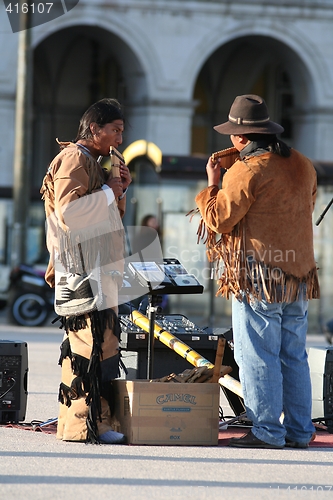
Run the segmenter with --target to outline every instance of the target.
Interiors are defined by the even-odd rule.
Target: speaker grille
[[[5,423],[23,421],[25,417],[27,397],[27,384],[28,362],[27,345],[25,342],[11,341],[0,341],[0,423]]]

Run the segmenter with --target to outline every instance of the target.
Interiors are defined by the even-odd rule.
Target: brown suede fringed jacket
[[[125,199],[108,204],[106,196],[101,189],[109,174],[104,170],[96,160],[77,145],[69,142],[59,142],[61,151],[52,162],[44,178],[40,192],[45,203],[45,208],[47,224],[47,246],[50,253],[50,260],[45,276],[46,282],[54,288],[54,271],[53,252],[55,248],[66,261],[66,254],[70,254],[74,265],[81,259],[78,253],[78,241],[81,245],[87,270],[95,265],[97,252],[101,255],[102,263],[111,262],[118,263],[119,270],[122,271],[121,265],[123,260],[123,226],[121,220],[125,211]],[[81,272],[79,263],[77,272]],[[113,266],[117,269],[117,265]]]
[[[221,189],[216,186],[209,186],[198,194],[195,200],[202,217],[198,231],[198,237],[205,240],[209,260],[220,266],[218,279],[219,287],[217,294],[229,298],[230,292],[239,298],[241,292],[245,293],[250,301],[251,295],[269,302],[291,302],[298,298],[301,283],[306,284],[306,299],[319,298],[319,286],[316,263],[314,259],[312,217],[316,196],[317,186],[316,173],[311,161],[295,150],[291,150],[291,156],[287,158],[269,152],[236,160],[223,176]]]

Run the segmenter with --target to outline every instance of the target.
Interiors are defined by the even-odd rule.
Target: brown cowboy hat
[[[256,95],[250,94],[236,97],[230,109],[228,121],[217,126],[213,127],[218,133],[229,135],[244,135],[252,133],[267,134],[278,134],[284,131],[284,128],[280,125],[270,120],[267,106],[263,98]]]

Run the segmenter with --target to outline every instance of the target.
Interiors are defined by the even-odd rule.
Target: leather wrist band
[[[123,194],[117,199],[122,200],[123,199],[126,194],[126,193],[128,189],[127,187],[123,192]]]

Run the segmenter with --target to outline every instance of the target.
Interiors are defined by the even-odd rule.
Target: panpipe
[[[220,164],[221,168],[227,169],[231,167],[235,162],[235,161],[239,159],[239,152],[235,147],[232,147],[219,151],[216,152],[211,155],[211,159],[213,163],[216,163],[219,158],[220,160]]]

